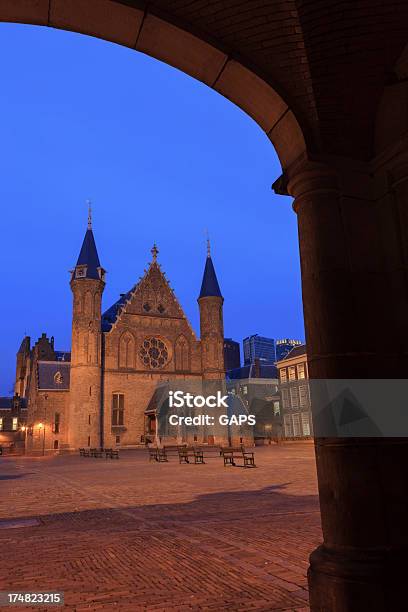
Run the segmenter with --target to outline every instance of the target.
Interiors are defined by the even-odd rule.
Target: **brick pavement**
[[[321,541],[321,536],[313,448],[310,443],[288,443],[283,446],[256,448],[257,469],[224,468],[219,458],[210,459],[206,465],[180,465],[174,456],[168,464],[149,463],[144,451],[125,451],[119,461],[68,456],[37,458],[0,458],[0,548],[2,559],[0,570],[0,590],[61,590],[65,592],[65,609],[76,611],[191,611],[308,610],[306,573],[309,553]],[[30,520],[25,527],[5,528],[1,520],[38,519],[37,526]],[[37,606],[36,610],[59,610]]]

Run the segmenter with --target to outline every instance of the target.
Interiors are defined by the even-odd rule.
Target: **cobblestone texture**
[[[1,458],[0,547],[2,554],[0,580],[1,590],[59,590],[65,592],[65,610],[177,611],[192,610],[215,611],[279,610],[308,611],[306,574],[309,553],[321,540],[320,524],[313,447],[311,443],[288,443],[283,445],[255,449],[258,469],[224,468],[219,458],[210,459],[206,465],[179,465],[176,456],[167,464],[148,463],[145,451],[126,451],[119,461],[68,456],[37,458]],[[10,528],[3,523],[18,518],[39,518],[40,525]],[[59,610],[55,607],[41,608],[35,610]]]

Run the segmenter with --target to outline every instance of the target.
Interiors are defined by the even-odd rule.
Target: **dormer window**
[[[78,278],[82,278],[86,277],[87,266],[83,265],[79,265],[81,266],[77,266],[75,270],[75,277]]]
[[[98,267],[97,269],[100,280],[104,281],[105,277],[105,271],[102,267]]]

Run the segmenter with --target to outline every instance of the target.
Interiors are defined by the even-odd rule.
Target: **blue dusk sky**
[[[151,258],[150,249],[155,241],[159,249],[159,261],[195,330],[200,333],[197,302],[206,256],[205,232],[207,227],[211,238],[213,260],[224,299],[225,336],[240,340],[254,332],[265,336],[304,338],[296,218],[289,198],[274,195],[270,186],[280,173],[280,165],[272,145],[257,124],[240,109],[214,91],[176,69],[130,49],[79,34],[32,26],[0,24],[1,81],[0,98],[1,132],[1,311],[0,394],[10,394],[14,380],[16,352],[25,333],[35,341],[42,332],[55,336],[56,349],[71,349],[71,296],[68,271],[75,265],[87,225],[87,198],[92,200],[94,233],[102,266],[108,271],[103,305],[105,309],[138,281]]]

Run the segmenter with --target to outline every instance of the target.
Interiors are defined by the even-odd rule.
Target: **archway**
[[[401,212],[406,200],[407,163],[404,155],[397,160],[391,153],[376,159],[365,143],[356,155],[343,156],[350,142],[346,136],[338,149],[321,147],[308,119],[316,100],[310,91],[310,109],[300,112],[279,85],[273,87],[273,74],[263,75],[239,57],[231,55],[207,36],[183,27],[160,11],[161,2],[153,3],[157,10],[151,11],[134,2],[110,2],[103,0],[85,3],[57,0],[10,0],[0,6],[0,19],[48,26],[85,33],[134,48],[175,66],[210,86],[246,111],[268,134],[279,156],[285,176],[275,187],[294,196],[299,228],[307,341],[310,348],[312,378],[406,377],[408,336],[402,313],[407,304],[406,277],[406,221],[394,213]],[[408,542],[406,522],[407,441],[317,441],[317,456],[325,545],[312,556],[311,597],[313,610],[360,610],[363,601],[373,610],[398,609],[404,600],[402,563]],[[373,328],[390,329],[386,344],[387,362],[379,366]],[[355,491],[365,487],[365,497],[356,497]],[[372,514],[372,507],[381,507],[384,511]],[[355,463],[361,467],[357,478],[354,472]],[[378,464],[378,451],[382,453],[383,465]],[[353,474],[354,487],[352,491],[348,483]],[[386,206],[392,200],[396,206]],[[380,245],[379,253],[373,245]]]

